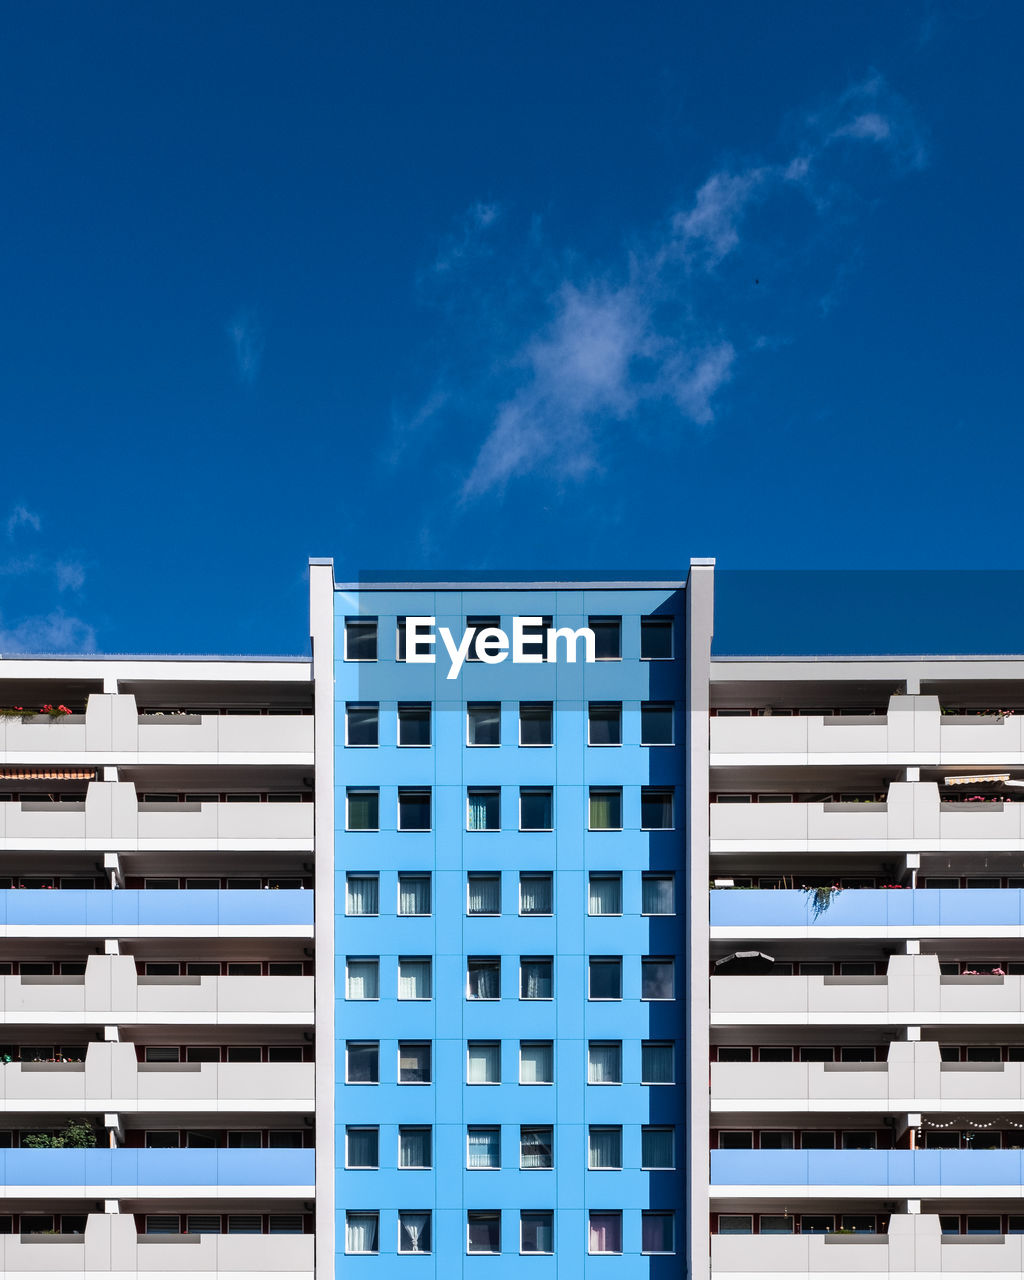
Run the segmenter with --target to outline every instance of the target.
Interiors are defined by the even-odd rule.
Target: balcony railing
[[[132,929],[154,926],[211,927],[264,926],[313,926],[313,892],[309,890],[44,890],[0,890],[0,927],[21,928],[61,926],[86,931]]]
[[[850,889],[833,892],[826,907],[817,911],[812,893],[797,890],[724,889],[710,891],[710,916],[712,928],[749,930],[795,928],[922,929],[947,926],[1012,927],[1024,926],[1024,889]]]
[[[964,1188],[1012,1188],[1003,1194],[1018,1196],[1024,1179],[1024,1150],[767,1150],[728,1150],[711,1152],[711,1182],[714,1187],[777,1187],[819,1189],[826,1187],[858,1188],[858,1193],[890,1198],[965,1194]]]
[[[265,1194],[265,1187],[287,1187],[293,1195],[310,1194],[314,1183],[314,1151],[310,1149],[165,1149],[100,1147],[89,1149],[0,1149],[0,1196],[25,1196],[27,1187],[45,1189],[47,1194],[72,1194],[92,1198],[111,1198],[145,1195],[147,1187],[174,1188],[195,1188],[237,1189],[237,1195]]]

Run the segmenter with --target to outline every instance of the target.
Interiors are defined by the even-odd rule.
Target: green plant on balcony
[[[23,1140],[23,1146],[36,1149],[45,1148],[94,1148],[97,1144],[97,1138],[94,1126],[87,1119],[69,1119],[63,1130],[56,1132],[41,1132],[26,1135]]]
[[[15,707],[0,707],[0,718],[20,718],[37,716],[46,716],[54,721],[73,714],[70,708],[62,703],[55,707],[51,704],[45,704],[36,710],[19,706]]]
[[[831,885],[805,886],[804,890],[805,896],[808,898],[814,921],[818,919],[830,906],[834,897],[842,891],[841,886],[837,884]]]

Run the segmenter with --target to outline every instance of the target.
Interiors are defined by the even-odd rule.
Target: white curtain
[[[642,1166],[647,1169],[667,1169],[674,1167],[673,1131],[669,1128],[644,1128],[642,1134]]]
[[[428,1044],[416,1044],[400,1043],[399,1050],[399,1082],[404,1083],[430,1083],[430,1049]]]
[[[522,915],[543,914],[552,914],[552,884],[550,876],[533,876],[521,875],[520,880],[520,911]]]
[[[642,912],[647,915],[665,915],[674,913],[674,882],[672,876],[644,876],[642,883]]]
[[[673,1077],[673,1048],[671,1044],[647,1044],[642,1047],[642,1082],[652,1084],[672,1083]]]
[[[347,983],[346,994],[348,999],[355,1000],[377,999],[379,995],[379,966],[377,960],[349,960],[347,967]]]
[[[597,1213],[591,1212],[589,1222],[589,1252],[596,1253],[621,1252],[621,1215],[617,1213]]]
[[[591,875],[589,882],[589,894],[588,913],[593,916],[621,914],[621,880],[619,876]]]
[[[499,1129],[477,1129],[468,1131],[467,1142],[467,1167],[471,1169],[476,1168],[499,1168]]]
[[[430,960],[416,960],[402,959],[399,963],[398,990],[398,1000],[423,1000],[431,998],[431,967]]]
[[[500,876],[470,876],[468,882],[468,914],[476,914],[495,915],[500,914]]]
[[[467,804],[467,826],[470,831],[495,830],[499,828],[499,794],[495,792],[469,792]]]
[[[621,1047],[617,1043],[599,1044],[592,1043],[589,1048],[588,1071],[588,1079],[591,1084],[621,1083]]]
[[[346,1253],[375,1253],[378,1248],[378,1219],[376,1214],[362,1214],[350,1213],[346,1220]]]
[[[547,1212],[540,1212],[528,1213],[524,1212],[521,1216],[522,1224],[522,1252],[552,1253],[553,1249],[552,1215]]]
[[[500,968],[498,963],[489,964],[471,964],[468,971],[468,993],[470,999],[498,999],[500,995]]]
[[[552,1130],[546,1128],[523,1130],[521,1134],[521,1169],[544,1169],[552,1167]]]
[[[523,960],[521,964],[521,999],[552,999],[552,962],[548,960],[535,960],[531,961]]]
[[[471,1084],[500,1083],[500,1046],[496,1043],[469,1043],[467,1060],[467,1082]]]
[[[431,1153],[430,1130],[426,1128],[400,1129],[399,1140],[399,1168],[429,1168],[431,1164]]]
[[[553,1079],[553,1050],[551,1044],[536,1042],[534,1043],[522,1043],[520,1051],[520,1081],[524,1084],[536,1084],[551,1083]]]
[[[350,915],[378,915],[378,877],[362,876],[350,876],[347,881],[346,912]]]
[[[402,1212],[400,1216],[400,1251],[406,1253],[429,1253],[431,1249],[430,1234],[430,1213],[420,1213]]]
[[[378,1164],[378,1133],[376,1129],[350,1129],[347,1134],[347,1163],[350,1168],[375,1168]]]
[[[644,1253],[671,1253],[673,1248],[673,1219],[671,1214],[665,1213],[644,1213],[642,1220],[642,1249]]]
[[[611,1127],[591,1128],[589,1132],[589,1157],[588,1164],[591,1169],[613,1169],[621,1167],[621,1129]]]
[[[416,877],[400,877],[399,884],[399,914],[405,916],[430,915],[430,876],[418,876]]]

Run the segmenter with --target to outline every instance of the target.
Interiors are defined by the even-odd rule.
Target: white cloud
[[[97,647],[94,629],[79,618],[67,615],[61,610],[56,610],[48,614],[30,617],[11,627],[6,627],[0,622],[0,653],[7,655],[34,653],[93,653]]]
[[[41,524],[40,517],[22,505],[16,505],[9,515],[6,525],[8,539],[13,538],[17,530],[22,526],[28,526],[36,532],[40,532]]]
[[[85,569],[80,563],[72,561],[58,561],[55,566],[58,589],[62,591],[69,590],[80,591],[85,581]]]
[[[238,311],[226,329],[232,348],[237,373],[242,382],[251,383],[259,372],[265,346],[265,336],[263,328],[255,312],[248,308],[243,308]]]

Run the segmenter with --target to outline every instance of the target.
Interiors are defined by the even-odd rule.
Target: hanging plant
[[[821,886],[805,887],[804,891],[810,902],[813,919],[817,920],[830,906],[834,896],[839,894],[842,890],[838,883],[828,886]]]

